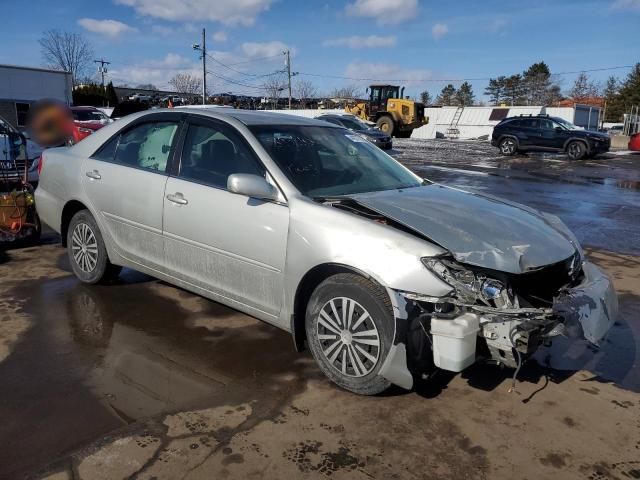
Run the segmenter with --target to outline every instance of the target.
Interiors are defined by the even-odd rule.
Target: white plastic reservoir
[[[433,346],[434,362],[436,366],[442,369],[455,372],[459,372],[474,363],[476,354],[476,339],[479,328],[479,317],[471,313],[466,313],[454,319],[443,319],[431,318],[431,332],[433,340]]]

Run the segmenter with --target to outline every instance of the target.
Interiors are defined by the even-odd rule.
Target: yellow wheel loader
[[[383,84],[376,84],[367,89],[369,96],[369,101],[346,105],[345,111],[368,121],[375,122],[378,128],[386,134],[398,137],[410,137],[413,130],[427,124],[429,119],[424,117],[424,104],[403,98],[404,87]]]

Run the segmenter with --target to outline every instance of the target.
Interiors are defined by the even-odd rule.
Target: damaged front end
[[[520,274],[511,274],[458,263],[450,255],[422,259],[425,267],[453,288],[447,297],[435,298],[409,292],[398,292],[404,298],[411,313],[407,330],[407,357],[413,373],[424,373],[430,365],[452,371],[461,371],[483,356],[510,367],[519,367],[522,361],[544,344],[550,344],[551,338],[561,334],[574,337],[583,337],[595,344],[601,340],[616,319],[618,307],[617,298],[610,279],[599,268],[583,259],[578,251],[573,256],[561,262]],[[428,358],[432,351],[433,359]]]

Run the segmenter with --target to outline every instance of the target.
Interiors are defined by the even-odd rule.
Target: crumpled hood
[[[572,255],[580,248],[574,236],[557,217],[539,212],[525,206],[476,193],[467,192],[454,188],[434,184],[427,186],[398,190],[349,195],[353,200],[421,234],[451,252],[457,261],[509,273],[521,273],[564,260]]]

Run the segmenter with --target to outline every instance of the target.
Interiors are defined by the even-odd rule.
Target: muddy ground
[[[0,479],[12,479],[27,476],[62,479],[173,478],[377,478],[500,479],[505,478],[640,479],[640,170],[638,157],[613,155],[572,164],[557,156],[499,157],[484,143],[398,140],[392,154],[421,174],[435,181],[486,191],[556,213],[574,229],[593,260],[613,276],[620,298],[621,314],[602,348],[562,339],[524,366],[514,393],[508,393],[512,371],[479,364],[459,375],[442,374],[410,393],[397,388],[380,397],[358,397],[334,387],[321,374],[308,353],[295,354],[289,335],[244,315],[138,273],[126,270],[115,285],[87,287],[79,284],[71,274],[65,253],[54,235],[47,235],[43,246],[8,250],[0,255]]]

